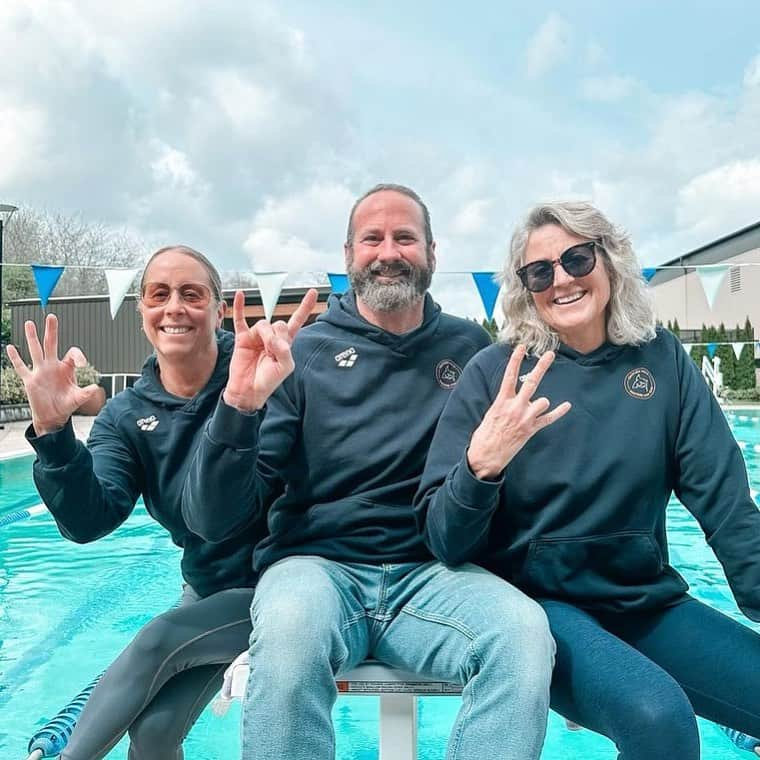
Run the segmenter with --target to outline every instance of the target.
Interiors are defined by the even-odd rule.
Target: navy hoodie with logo
[[[37,437],[32,427],[27,430],[27,438],[38,454],[32,470],[37,489],[65,537],[80,543],[93,541],[114,530],[129,516],[139,496],[143,496],[147,512],[170,533],[172,541],[183,549],[181,567],[184,580],[202,597],[229,588],[253,586],[256,578],[250,563],[252,548],[266,531],[262,521],[245,534],[217,544],[206,541],[189,529],[181,514],[181,495],[193,450],[226,382],[234,338],[229,332],[217,331],[218,357],[214,371],[206,387],[190,400],[169,394],[161,385],[156,357],[148,358],[136,384],[110,400],[94,421],[86,446],[75,438],[70,420],[62,430]]]
[[[546,396],[554,407],[567,399],[573,407],[563,418],[534,435],[494,482],[476,479],[465,458],[470,438],[498,393],[511,348],[497,344],[480,353],[467,367],[439,422],[415,506],[419,525],[433,554],[446,563],[478,562],[534,596],[564,600],[591,610],[626,611],[664,607],[682,601],[688,585],[669,564],[666,536],[666,507],[672,491],[696,517],[724,570],[739,606],[749,618],[760,621],[760,513],[751,498],[743,459],[724,416],[693,361],[669,332],[659,329],[654,340],[638,347],[606,344],[585,355],[562,345],[534,397]],[[521,375],[535,367],[536,357],[523,360]]]
[[[195,531],[211,540],[221,540],[242,530],[254,516],[268,509],[269,536],[256,548],[255,563],[259,571],[285,556],[312,554],[339,561],[372,563],[418,561],[431,557],[416,529],[412,505],[436,422],[467,361],[490,341],[478,324],[443,314],[427,295],[421,327],[398,336],[372,325],[359,315],[353,293],[331,297],[327,311],[298,334],[292,348],[296,369],[269,399],[265,413],[243,414],[219,401],[189,474],[184,501],[186,519]]]

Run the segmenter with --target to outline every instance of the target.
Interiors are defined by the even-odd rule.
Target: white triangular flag
[[[692,347],[693,347],[691,343],[682,343],[683,347],[687,354],[690,356],[691,354]]]
[[[288,276],[288,272],[254,273],[258,284],[266,319],[270,322],[285,280]]]
[[[115,319],[116,315],[131,284],[139,270],[135,269],[123,270],[125,269],[107,269],[105,272],[109,293],[110,309],[112,320]]]
[[[710,309],[712,309],[715,298],[729,267],[720,265],[722,266],[700,266],[696,270],[703,287],[708,304]]]
[[[735,342],[731,343],[736,359],[739,360],[742,351],[744,346],[744,342]]]

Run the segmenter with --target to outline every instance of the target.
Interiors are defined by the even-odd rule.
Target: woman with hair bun
[[[144,333],[154,349],[136,385],[113,397],[95,420],[86,446],[75,439],[70,417],[97,388],[77,388],[73,369],[86,361],[80,350],[73,347],[59,360],[57,318],[48,314],[41,343],[33,322],[26,322],[25,333],[33,367],[26,367],[14,346],[8,346],[8,356],[25,385],[33,419],[26,436],[38,455],[33,467],[35,484],[64,537],[79,543],[92,542],[116,529],[129,515],[141,495],[148,512],[183,550],[181,565],[184,586],[179,607],[166,611],[147,624],[104,674],[91,695],[61,758],[68,760],[94,760],[105,757],[127,731],[130,735],[129,760],[182,760],[182,742],[198,716],[222,684],[224,669],[248,644],[251,627],[249,612],[256,576],[252,567],[252,548],[267,533],[263,519],[253,523],[236,537],[212,544],[188,529],[183,512],[183,487],[196,445],[227,381],[235,336],[220,329],[226,308],[218,272],[204,255],[186,246],[170,246],[151,255],[141,279],[139,307]],[[306,320],[317,298],[311,290],[288,323],[290,338]],[[235,298],[236,322],[244,325],[242,293]],[[267,323],[258,323],[250,331],[265,335],[273,330]],[[262,343],[259,353],[268,361],[277,362]]]

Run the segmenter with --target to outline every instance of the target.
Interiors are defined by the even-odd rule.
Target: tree
[[[744,327],[736,338],[746,342],[742,349],[739,359],[736,364],[735,381],[737,389],[747,389],[756,387],[756,378],[754,354],[754,330],[747,316]]]
[[[672,329],[672,331],[675,336],[680,338],[680,327],[677,318],[674,318]]]
[[[691,349],[690,354],[700,371],[702,366],[702,358],[708,354],[707,347],[706,345],[694,345]],[[699,342],[704,343],[708,342],[708,328],[702,323],[700,334]]]
[[[493,317],[489,320],[485,318],[481,321],[481,325],[489,334],[491,338],[492,342],[496,342],[498,335],[499,329],[494,318]]]
[[[728,334],[723,323],[721,323],[718,328],[716,334],[716,340],[719,344],[714,355],[720,359],[720,369],[723,375],[723,385],[730,388],[736,388],[736,365],[737,361],[732,346],[728,344]]]
[[[4,260],[10,263],[63,265],[67,268],[55,289],[55,295],[73,295],[104,294],[108,292],[104,272],[104,268],[133,267],[143,262],[148,251],[144,243],[126,230],[113,229],[100,222],[86,221],[80,214],[68,215],[50,213],[22,207],[13,216],[6,227]],[[5,267],[5,274],[20,269],[17,267]],[[4,304],[8,297],[4,283]]]

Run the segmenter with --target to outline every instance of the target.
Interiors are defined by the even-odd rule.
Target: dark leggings
[[[652,612],[640,612],[591,614],[565,602],[542,601],[558,648],[552,687],[552,708],[574,722],[607,736],[617,745],[620,760],[699,760],[700,750],[695,713],[710,720],[760,737],[760,634],[690,597],[680,604]]]
[[[254,589],[229,589],[200,600],[191,589],[186,589],[180,606],[159,616],[146,625],[103,675],[89,699],[67,746],[60,760],[96,760],[105,757],[128,730],[130,737],[129,760],[183,760],[182,742],[204,708],[221,686],[224,669],[239,653],[247,649],[251,628],[249,612]]]

